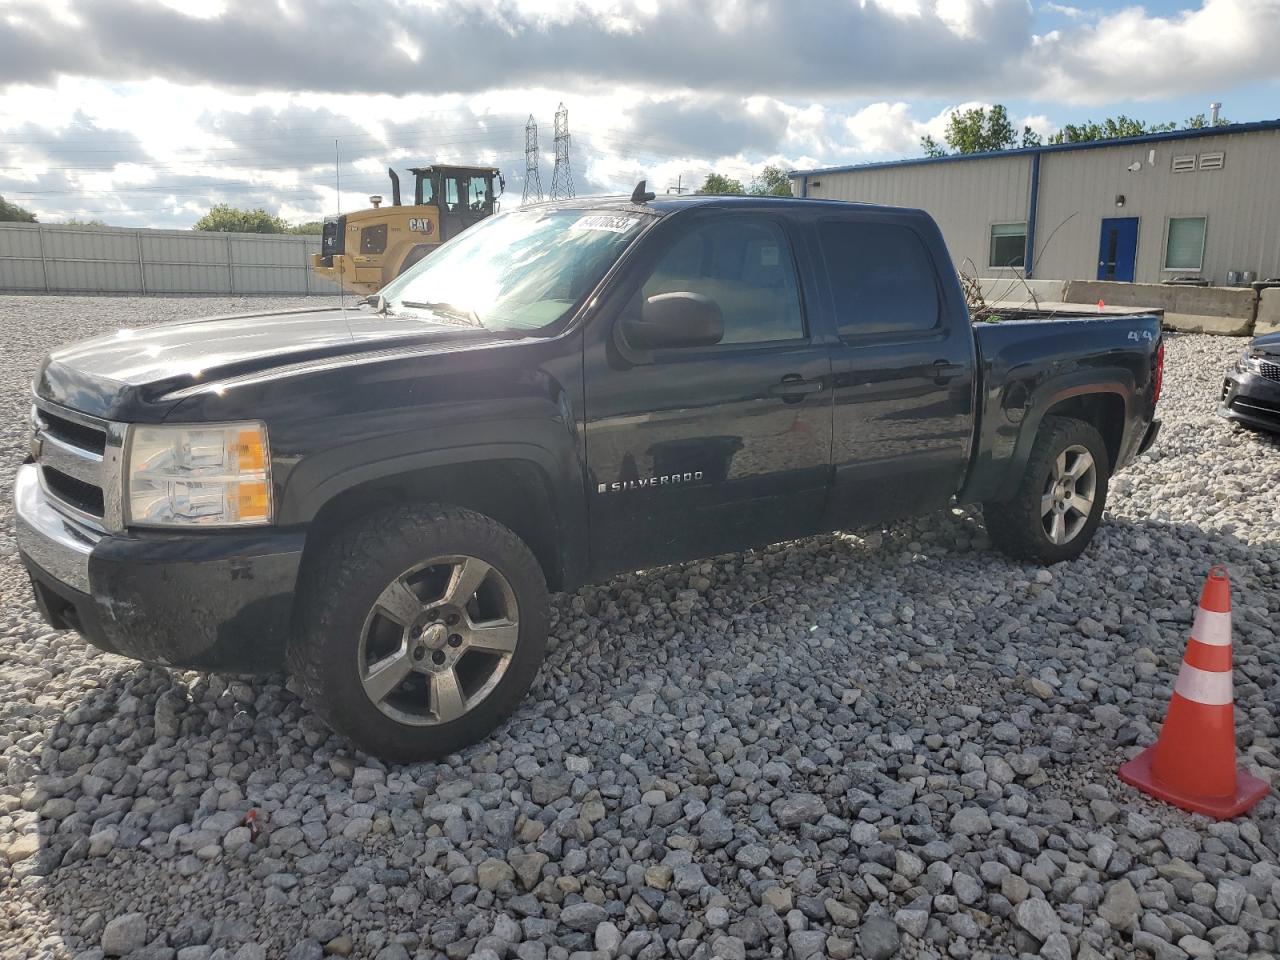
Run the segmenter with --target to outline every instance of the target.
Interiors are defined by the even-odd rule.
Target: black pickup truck
[[[1153,442],[1163,359],[1159,322],[1148,315],[972,324],[937,225],[922,211],[813,200],[696,197],[654,199],[639,188],[634,196],[554,202],[492,217],[442,247],[368,303],[126,329],[53,352],[35,374],[31,452],[16,481],[17,538],[41,609],[52,626],[77,630],[102,649],[156,664],[244,672],[290,669],[327,722],[368,750],[397,761],[442,755],[487,734],[524,696],[542,660],[550,590],[568,590],[613,574],[936,510],[953,502],[982,504],[992,541],[1012,556],[1042,564],[1069,560],[1085,549],[1102,517],[1109,477]]]

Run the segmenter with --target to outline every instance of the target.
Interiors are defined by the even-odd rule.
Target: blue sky
[[[698,184],[712,169],[747,180],[767,163],[793,168],[918,156],[921,135],[940,137],[951,110],[1003,102],[1014,120],[1047,135],[1067,123],[1124,113],[1143,120],[1180,122],[1219,101],[1233,122],[1280,116],[1280,0],[1160,0],[1139,5],[980,0],[721,0],[713,4],[657,0],[284,0],[0,0],[0,194],[35,210],[44,221],[89,217],[126,225],[189,226],[215,201],[262,207],[296,222],[367,204],[367,194],[387,192],[385,169],[433,162],[482,162],[501,166],[517,199],[522,188],[525,120],[532,114],[540,125],[543,185],[550,184],[552,115],[561,101],[570,109],[571,153],[579,193],[628,190],[642,176],[658,187]],[[335,138],[343,187],[340,199],[333,186]]]

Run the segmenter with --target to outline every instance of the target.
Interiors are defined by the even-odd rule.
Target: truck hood
[[[505,338],[501,335],[456,324],[377,314],[368,309],[341,310],[337,308],[215,317],[119,331],[54,350],[36,373],[35,391],[39,397],[98,417],[127,419],[121,412],[137,404],[162,405],[182,390],[286,366],[377,351],[438,346],[441,352]]]

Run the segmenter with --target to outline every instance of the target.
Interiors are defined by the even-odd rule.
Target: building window
[[[989,266],[995,268],[1024,267],[1026,242],[1026,222],[1017,223],[1000,223],[991,225]]]
[[[1164,270],[1190,270],[1197,271],[1202,269],[1206,230],[1206,217],[1182,217],[1169,219],[1168,224]]]

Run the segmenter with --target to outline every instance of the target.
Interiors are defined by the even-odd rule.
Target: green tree
[[[1183,129],[1200,129],[1207,128],[1211,126],[1224,126],[1232,122],[1220,116],[1216,121],[1213,121],[1203,113],[1199,113],[1187,119],[1184,124]]]
[[[759,174],[753,178],[748,192],[753,195],[791,197],[792,193],[790,180],[785,169],[774,165],[766,165]]]
[[[713,172],[708,175],[703,184],[696,192],[700,194],[722,194],[741,195],[746,192],[741,181]]]
[[[62,225],[71,226],[104,227],[108,225],[103,221],[99,219],[90,219],[84,220],[77,218],[69,218],[62,222]]]
[[[989,109],[979,107],[953,112],[948,119],[945,135],[945,146],[929,135],[921,137],[921,148],[926,157],[948,156],[951,152],[963,154],[996,151],[1016,146],[1035,147],[1045,144],[1043,138],[1028,126],[1024,126],[1019,139],[1003,105],[997,104]],[[1048,139],[1049,144],[1079,143],[1139,136],[1176,130],[1180,127],[1174,122],[1149,122],[1120,115],[1099,121],[1090,120],[1076,124],[1068,124]],[[1182,129],[1199,129],[1211,126],[1213,122],[1202,113],[1187,119]],[[1229,121],[1220,117],[1216,125],[1226,125]]]
[[[997,103],[990,108],[976,107],[961,111],[953,111],[948,118],[944,137],[945,147],[928,134],[921,138],[921,148],[927,157],[946,157],[949,153],[968,154],[997,151],[1018,146],[1037,146],[1041,144],[1040,136],[1025,125],[1021,135],[1021,142],[1004,106]]]
[[[947,150],[930,135],[925,135],[921,140],[921,147],[927,157],[941,157],[947,155]]]
[[[323,230],[323,221],[315,220],[317,221],[309,221],[288,226],[285,232],[290,234],[311,235],[321,235]]]
[[[193,226],[193,230],[220,232],[238,232],[268,234],[280,234],[288,231],[288,225],[282,218],[270,214],[260,208],[249,210],[235,208],[227,204],[217,204]]]
[[[0,222],[22,222],[34,223],[38,220],[34,214],[18,205],[7,201],[0,195]]]
[[[949,117],[945,137],[947,143],[955,153],[968,154],[1001,150],[1017,145],[1017,136],[1004,105],[996,104],[989,109],[977,107],[962,111],[954,111]]]
[[[1080,124],[1068,124],[1051,137],[1049,142],[1054,144],[1086,142],[1140,136],[1148,134],[1171,131],[1177,129],[1177,125],[1171,122],[1157,123],[1149,123],[1122,115],[1112,118],[1107,118],[1100,122],[1090,120]]]

